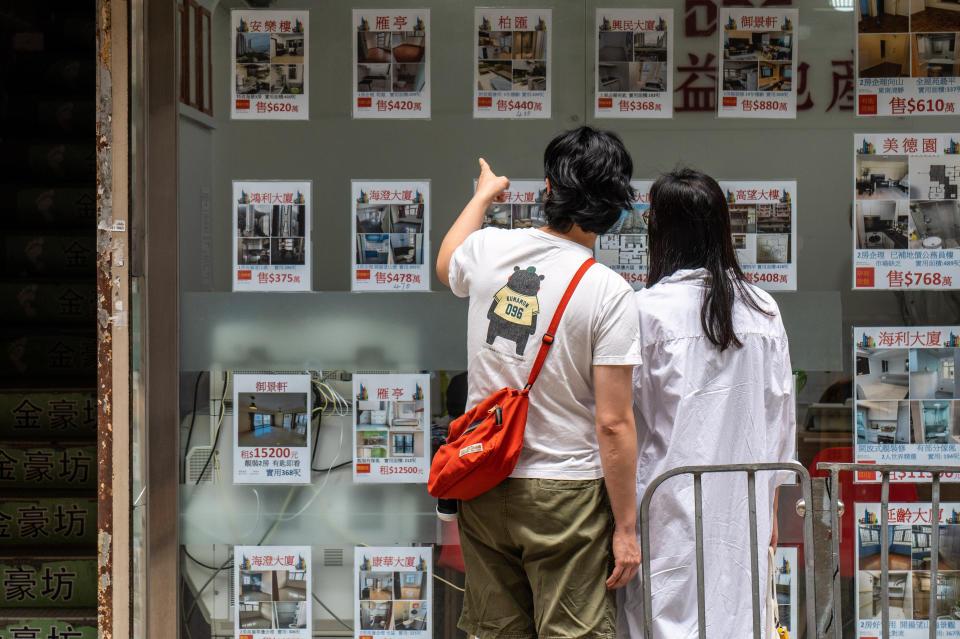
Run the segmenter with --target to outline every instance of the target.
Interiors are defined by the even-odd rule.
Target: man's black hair
[[[585,232],[604,233],[619,219],[623,211],[631,208],[636,193],[630,184],[633,170],[632,159],[619,137],[612,133],[583,126],[560,135],[551,141],[544,153],[544,173],[550,184],[550,191],[545,202],[545,214],[549,228],[562,233],[569,232],[574,223]]]
[[[738,296],[753,310],[769,315],[746,285],[746,278],[739,265],[732,242],[729,212],[726,197],[717,182],[706,174],[687,168],[681,168],[661,176],[651,187],[648,218],[649,256],[648,288],[678,270],[704,268],[710,273],[701,308],[701,325],[708,339],[722,351],[731,346],[741,347],[733,322],[733,305]]]

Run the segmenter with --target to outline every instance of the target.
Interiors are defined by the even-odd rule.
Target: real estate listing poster
[[[799,11],[795,9],[777,9],[755,8],[751,9],[721,8],[719,23],[723,25],[720,35],[720,96],[718,100],[718,116],[744,118],[796,118],[797,88],[793,75],[799,61],[797,29]]]
[[[474,68],[474,93],[473,112],[475,118],[521,119],[526,118],[551,118],[551,47],[552,9],[518,9],[476,8],[474,30],[476,34]]]
[[[353,180],[351,184],[352,204],[351,236],[354,244],[351,254],[351,291],[425,291],[430,289],[429,242],[429,181]]]
[[[796,181],[720,181],[719,184],[726,194],[730,216],[732,239],[739,263],[748,280],[759,287],[771,291],[791,291],[797,289],[796,243],[797,205],[796,196],[797,190]]]
[[[231,118],[236,119],[280,119],[305,120],[309,118],[308,69],[308,11],[293,11],[236,9],[231,11],[231,20],[233,37],[231,57],[232,85]]]
[[[311,214],[310,209],[311,181],[258,181],[234,180],[233,185],[233,208],[234,222],[232,290],[237,291],[309,291],[311,286],[310,235]]]
[[[311,378],[309,374],[258,374],[237,374],[233,376],[234,453],[233,458],[233,483],[279,484],[302,484],[310,482]]]
[[[648,250],[648,215],[651,181],[647,180],[635,180],[630,183],[636,191],[636,197],[631,210],[624,210],[616,223],[604,234],[598,237],[595,244],[594,255],[595,259],[618,273],[636,290],[645,288],[649,263]]]
[[[235,639],[311,639],[312,623],[311,605],[312,589],[311,550],[309,546],[234,546],[234,602]]]
[[[432,600],[432,548],[427,546],[397,547],[364,547],[355,547],[354,562],[354,599],[355,639],[390,638],[428,639],[433,636],[429,604]]]
[[[776,619],[791,635],[798,632],[797,618],[800,604],[798,596],[798,581],[799,577],[797,559],[798,554],[797,547],[777,546],[774,557],[773,594],[777,602]]]
[[[933,517],[930,503],[911,502],[907,503],[889,503],[887,531],[889,624],[890,635],[907,639],[926,639],[929,635],[929,620],[932,614],[937,620],[937,636],[957,636],[960,632],[960,512],[960,503],[946,502],[940,504],[938,524],[939,540],[937,558],[938,568],[935,588],[931,578]],[[881,583],[881,555],[883,548],[880,503],[853,503],[856,520],[857,637],[864,639],[880,637],[882,630],[883,589]]]
[[[430,416],[429,374],[353,374],[354,420],[353,428],[355,457],[353,478],[356,483],[426,483],[429,467],[429,438]]]
[[[883,133],[854,135],[854,178],[855,223],[853,239],[855,289],[945,290],[960,288],[960,158],[960,134]]]
[[[960,466],[960,379],[955,370],[960,362],[960,326],[900,327],[854,327],[854,362],[856,374],[854,382],[855,462],[867,464],[894,464]],[[891,473],[891,481],[916,481],[930,476],[919,473]],[[864,470],[856,474],[857,481],[881,481],[880,474]],[[959,473],[942,474],[943,481],[960,481]]]
[[[356,35],[353,57],[353,117],[358,118],[391,119],[430,118],[430,9],[353,9],[353,30]]]
[[[620,9],[597,9],[596,86],[595,118],[671,118],[673,113],[673,9],[638,9],[624,8]]]
[[[855,30],[857,114],[863,116],[951,115],[960,114],[960,59],[957,55],[957,40],[960,30],[960,4],[954,0],[943,1],[927,0],[858,0],[852,3],[856,10]]]
[[[540,228],[546,225],[544,206],[546,194],[546,185],[544,180],[532,180],[521,179],[511,180],[510,189],[504,192],[503,202],[495,202],[488,209],[484,217],[482,228],[491,227],[506,229],[519,228]],[[477,184],[474,179],[474,190]]]

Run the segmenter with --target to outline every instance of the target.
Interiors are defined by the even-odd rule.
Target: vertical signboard
[[[858,0],[852,3],[856,11],[855,28],[856,102],[857,116],[954,115],[960,112],[960,60],[957,56],[957,39],[960,28],[960,4],[951,1],[919,0]]]
[[[234,483],[270,483],[285,484],[310,482],[311,396],[311,378],[309,374],[236,374],[233,378],[233,408],[235,441],[233,461],[234,467],[233,475]]]
[[[960,326],[925,326],[921,327],[854,327],[854,409],[855,462],[866,464],[894,464],[960,466],[960,378],[955,374],[960,361]],[[891,481],[917,481],[930,477],[920,473],[891,473]],[[866,468],[855,477],[859,481],[880,481],[880,476]],[[960,481],[959,472],[942,474],[943,481]]]
[[[429,466],[429,433],[430,419],[429,374],[353,374],[354,418],[354,481],[358,483],[426,483]]]
[[[311,550],[309,546],[234,546],[234,639],[311,639],[312,633],[312,585]]]
[[[671,118],[673,113],[673,10],[667,9],[597,9],[596,74],[595,118]]]
[[[475,118],[490,118],[511,119],[551,117],[551,53],[552,11],[548,9],[512,9],[476,8],[474,26],[475,37],[473,114]]]
[[[796,118],[797,86],[794,76],[799,58],[797,28],[799,11],[795,9],[739,8],[721,8],[719,24],[723,25],[720,34],[720,66],[718,110],[719,117],[761,118]]]
[[[960,287],[953,285],[953,280],[960,275],[960,207],[958,197],[960,186],[960,134],[879,133],[854,135],[854,190],[855,212],[853,241],[855,289],[944,290]]]
[[[352,13],[354,39],[353,44],[353,117],[360,118],[398,119],[403,118],[430,118],[430,9],[354,9]]]
[[[887,528],[888,578],[887,592],[883,591],[881,569],[882,539],[880,503],[853,503],[856,521],[856,612],[857,639],[873,639],[882,636],[883,595],[887,594],[890,636],[906,639],[925,639],[930,636],[929,618],[937,618],[937,637],[954,637],[960,633],[960,599],[957,594],[960,590],[960,503],[941,502],[939,513],[934,514],[930,503],[889,503],[887,508],[888,522]],[[938,526],[939,540],[937,583],[932,580],[932,526]]]
[[[432,547],[355,547],[354,603],[355,639],[390,638],[428,639],[433,636],[430,609],[432,598]]]
[[[430,289],[429,208],[430,200],[429,181],[355,180],[351,182],[351,236],[352,240],[351,291],[424,291]]]
[[[232,215],[233,219],[233,269],[232,285],[233,291],[308,291],[311,286],[310,238],[310,211],[311,181],[260,181],[234,180],[233,185]]]
[[[308,11],[236,9],[230,12],[233,38],[231,56],[232,89],[231,114],[232,119],[278,119],[305,120],[309,118],[308,71]]]

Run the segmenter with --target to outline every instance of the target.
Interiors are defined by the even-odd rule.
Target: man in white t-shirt
[[[615,636],[615,590],[630,582],[641,560],[635,537],[635,485],[636,437],[631,401],[632,366],[640,364],[639,327],[630,287],[616,273],[598,264],[588,269],[570,300],[538,380],[531,390],[523,451],[511,476],[490,491],[460,504],[460,535],[466,569],[466,594],[458,627],[479,639],[548,637],[611,639]],[[468,334],[468,407],[503,387],[523,388],[550,320],[575,272],[592,254],[597,235],[606,231],[632,203],[632,159],[616,135],[582,127],[556,137],[544,151],[547,227],[512,230],[481,228],[486,210],[494,201],[502,201],[510,180],[494,175],[483,159],[476,193],[446,235],[438,254],[437,275],[458,296],[469,297]]]

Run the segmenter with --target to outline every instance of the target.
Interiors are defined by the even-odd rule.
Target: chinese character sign
[[[597,9],[596,75],[595,118],[671,118],[673,113],[673,11],[653,9]]]
[[[551,117],[551,47],[552,11],[548,9],[509,9],[475,8],[474,100],[473,108],[474,118],[489,118],[510,119]]]
[[[377,10],[353,9],[352,45],[353,51],[353,117],[360,118],[398,119],[430,118],[430,9]]]
[[[867,464],[895,464],[960,466],[960,376],[955,375],[955,366],[960,363],[960,326],[934,326],[930,327],[854,327],[854,412],[855,462]],[[857,473],[857,481],[880,481],[880,475],[866,470]],[[943,474],[943,481],[960,481],[960,475]],[[893,473],[890,481],[912,479]]]
[[[429,374],[353,374],[354,422],[353,426],[355,459],[354,464],[354,482],[359,483],[426,483],[429,466],[429,435],[430,419]]]
[[[429,605],[432,600],[432,548],[424,546],[402,547],[381,547],[357,546],[354,555],[354,599],[355,639],[380,638],[393,638],[428,639],[433,636],[431,615]]]
[[[929,619],[933,614],[937,619],[937,637],[952,637],[960,635],[960,622],[955,613],[960,585],[960,552],[960,502],[942,502],[938,514],[933,514],[930,502],[893,503],[887,505],[887,531],[886,548],[888,555],[889,636],[907,639],[925,639],[930,635]],[[857,639],[873,639],[882,636],[882,613],[881,557],[883,545],[881,504],[856,502],[852,505],[856,522],[854,538],[858,602],[853,606],[857,613]],[[934,557],[932,534],[935,525],[939,534],[938,551]],[[935,558],[938,564],[936,584],[931,583],[931,565]]]
[[[635,200],[631,209],[622,211],[621,216],[609,230],[597,238],[594,251],[595,259],[618,273],[637,291],[646,285],[649,262],[648,251],[648,223],[649,193],[652,181],[644,180],[630,182],[636,192]]]
[[[231,213],[234,217],[233,260],[232,287],[234,291],[309,291],[311,286],[311,265],[309,252],[311,214],[310,209],[311,181],[234,181]]]
[[[362,181],[354,180],[351,184],[352,217],[351,221],[352,237],[351,291],[429,291],[429,181],[394,181],[388,180]]]
[[[854,190],[855,212],[853,243],[854,262],[853,285],[854,289],[888,289],[943,290],[960,288],[953,285],[953,279],[960,276],[960,207],[957,202],[960,185],[960,134],[885,133],[854,135]]]
[[[721,8],[720,13],[720,60],[718,117],[761,118],[796,118],[798,82],[794,79],[799,59],[797,30],[799,13],[797,9],[737,8]]]
[[[234,546],[234,638],[239,639],[311,639],[312,625],[312,579],[311,550],[309,546]]]
[[[232,34],[231,68],[233,72],[231,114],[232,119],[273,119],[306,120],[309,116],[308,87],[308,39],[307,35],[308,11],[289,11],[236,9],[231,12]]]
[[[956,76],[955,42],[957,27],[957,3],[927,1],[897,2],[878,0],[859,0],[853,3],[857,11],[855,27],[856,103],[857,116],[954,115],[960,112],[960,82]]]
[[[235,374],[233,378],[233,406],[235,442],[233,460],[234,468],[233,473],[234,483],[283,484],[302,484],[310,482],[311,455],[310,450],[311,428],[311,379],[309,374]]]
[[[490,206],[485,214],[482,228],[493,227],[507,229],[518,228],[540,228],[546,225],[544,205],[546,194],[546,183],[542,180],[530,180],[520,179],[511,181],[510,187],[504,194],[504,202],[495,202]],[[476,187],[476,180],[474,180],[474,190]]]

